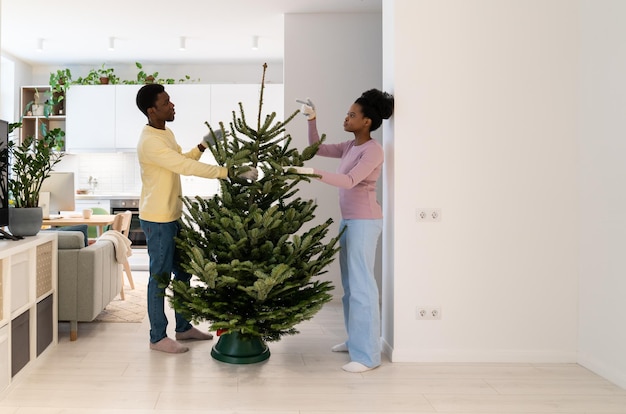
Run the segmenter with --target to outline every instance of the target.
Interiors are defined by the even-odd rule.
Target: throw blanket
[[[120,232],[115,230],[109,230],[102,234],[97,240],[107,240],[111,241],[114,245],[116,255],[116,259],[118,263],[124,263],[128,261],[128,257],[132,256],[131,242],[128,238]]]

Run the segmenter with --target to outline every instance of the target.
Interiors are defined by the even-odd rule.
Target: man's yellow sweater
[[[141,170],[142,187],[139,208],[139,217],[147,221],[163,223],[171,222],[179,219],[182,214],[182,194],[181,175],[196,176],[206,178],[227,178],[228,174],[227,168],[199,162],[202,152],[196,147],[184,154],[178,144],[172,131],[167,127],[163,130],[146,125],[142,131],[137,147],[138,158]]]

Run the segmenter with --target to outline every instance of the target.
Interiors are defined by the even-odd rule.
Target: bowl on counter
[[[76,192],[76,194],[80,195],[84,195],[89,193],[89,190],[87,189],[77,189]]]

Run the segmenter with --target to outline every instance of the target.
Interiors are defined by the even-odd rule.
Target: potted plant
[[[94,68],[89,71],[85,77],[80,77],[74,82],[73,83],[81,85],[96,85],[100,84],[100,76],[99,69]]]
[[[36,139],[31,136],[26,137],[20,145],[14,141],[9,142],[8,148],[10,171],[8,182],[8,190],[12,207],[9,211],[9,229],[14,236],[32,236],[38,233],[42,224],[42,210],[39,206],[39,194],[43,181],[49,176],[55,165],[59,163],[65,153],[58,151],[65,133],[59,128],[44,132],[42,139]],[[10,132],[21,126],[21,123],[12,123],[9,128]]]
[[[143,69],[143,65],[139,62],[135,62],[136,68],[139,69],[138,74],[137,72],[136,83],[139,84],[143,84],[154,83],[158,76],[158,72],[154,72],[153,74],[147,74]]]
[[[265,70],[265,64],[256,125],[249,123],[240,102],[241,117],[233,116],[228,137],[221,122],[222,138],[209,148],[218,164],[230,168],[251,164],[262,170],[262,178],[252,183],[230,180],[220,180],[221,192],[209,199],[184,197],[185,211],[182,219],[183,229],[177,244],[185,256],[183,268],[195,277],[191,287],[180,281],[163,280],[171,289],[167,290],[172,307],[191,321],[211,321],[211,328],[221,335],[211,354],[214,358],[223,362],[242,364],[261,362],[270,356],[266,341],[277,341],[284,335],[297,334],[296,324],[311,318],[326,303],[332,299],[330,282],[316,279],[334,259],[338,238],[325,241],[332,218],[305,231],[303,226],[313,220],[316,207],[315,200],[303,200],[297,196],[299,181],[309,181],[312,177],[284,172],[283,166],[301,166],[316,153],[319,143],[305,149],[302,153],[289,148],[291,140],[284,127],[299,111],[294,112],[287,120],[274,123],[275,112],[262,118],[262,110]],[[214,137],[213,129],[207,124]]]
[[[143,69],[143,65],[139,62],[134,62],[138,72],[135,79],[130,80],[121,78],[115,74],[114,68],[106,68],[104,63],[100,68],[92,68],[85,77],[79,77],[73,81],[70,69],[61,69],[51,73],[49,82],[53,96],[52,101],[54,105],[60,104],[65,98],[65,93],[71,84],[86,85],[115,84],[141,84],[152,83],[171,84],[189,82],[199,82],[199,79],[192,79],[188,74],[177,80],[173,78],[158,78],[159,73],[155,72],[151,74],[146,73]],[[58,109],[63,109],[61,105]]]
[[[114,72],[114,68],[105,68],[105,66],[103,63],[102,67],[97,70],[99,77],[100,84],[117,84],[119,81],[119,79]]]
[[[57,108],[55,112],[63,116],[64,112],[64,101],[67,89],[68,89],[72,81],[72,76],[69,67],[64,69],[59,69],[55,72],[50,73],[49,84],[51,88],[51,92],[52,96],[51,100],[53,105]]]

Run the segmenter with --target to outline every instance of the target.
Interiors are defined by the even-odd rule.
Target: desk
[[[75,217],[63,216],[62,218],[54,219],[44,219],[42,224],[52,226],[66,226],[86,224],[92,226],[96,226],[98,237],[104,232],[104,227],[113,223],[116,215],[93,215],[88,219],[81,217]]]

